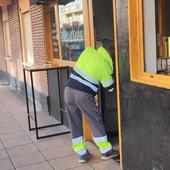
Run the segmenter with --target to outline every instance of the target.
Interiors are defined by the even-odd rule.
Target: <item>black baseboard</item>
[[[1,70],[0,71],[0,85],[9,85],[9,74],[8,73]]]

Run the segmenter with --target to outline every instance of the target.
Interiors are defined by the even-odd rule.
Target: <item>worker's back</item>
[[[79,57],[75,67],[74,66],[73,71],[71,75],[70,74],[70,79],[67,85],[78,90],[84,91],[95,95],[97,93],[99,84],[101,83],[103,87],[108,88],[113,84],[113,80],[111,74],[112,76],[113,71],[113,67],[112,60],[110,56],[106,50],[102,47],[101,47],[97,50],[93,48],[86,48]]]
[[[93,48],[86,48],[82,53],[78,59],[76,66],[80,69],[85,73],[90,76],[94,79],[100,81],[101,81],[102,72],[105,71],[106,71],[110,74],[112,74],[113,70],[112,60],[111,58],[104,48],[101,47],[97,50]]]

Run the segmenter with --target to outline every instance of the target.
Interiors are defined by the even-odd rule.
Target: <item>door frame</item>
[[[115,52],[115,64],[116,70],[115,68],[116,72],[116,82],[117,98],[117,104],[118,120],[118,126],[119,140],[119,144],[120,160],[120,170],[124,169],[123,168],[122,155],[122,137],[121,120],[121,116],[120,99],[120,87],[119,70],[119,60],[118,43],[118,38],[117,25],[117,21],[116,0],[112,0],[113,4],[113,16],[114,36]]]
[[[120,161],[120,170],[124,169],[123,168],[122,161],[122,138],[121,121],[121,117],[120,100],[120,89],[119,72],[119,58],[118,45],[117,22],[116,4],[116,0],[112,0],[113,7],[113,27],[114,39],[115,53],[115,57],[116,77],[116,81],[117,99],[117,103],[118,121],[118,127],[119,139],[119,143]],[[94,28],[93,11],[93,5],[92,0],[85,0],[87,6],[88,12],[87,16],[88,16],[89,27],[88,28],[90,29],[87,35],[91,37],[88,37],[88,41],[86,45],[86,46],[90,45],[91,47],[95,47],[95,32]],[[88,136],[84,136],[88,139],[90,137]],[[85,135],[87,135],[86,133]]]

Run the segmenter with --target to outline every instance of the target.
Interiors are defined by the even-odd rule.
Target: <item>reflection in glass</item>
[[[145,65],[145,71],[150,73],[165,74],[165,75],[170,74],[170,24],[169,20],[170,12],[170,1],[168,0],[143,0],[143,4],[144,32],[144,45]]]
[[[57,15],[56,5],[51,7],[50,7],[49,11],[50,13],[50,17],[51,23],[50,21],[51,25],[51,35],[52,39],[53,53],[53,57],[55,58],[59,58],[59,53],[58,42],[57,27],[57,23],[56,16],[57,18],[56,14]]]
[[[61,39],[62,51],[63,59],[66,60],[76,61],[82,51],[83,51],[84,47],[84,34],[83,17],[82,4],[82,0],[72,0],[72,1],[66,4],[63,4],[59,5],[59,13],[60,23]]]

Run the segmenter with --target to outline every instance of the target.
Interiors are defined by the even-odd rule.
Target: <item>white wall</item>
[[[145,71],[151,73],[156,73],[157,71],[157,64],[156,47],[156,33],[155,16],[155,0],[143,0],[144,12],[144,44],[145,52],[144,50],[145,58]]]

